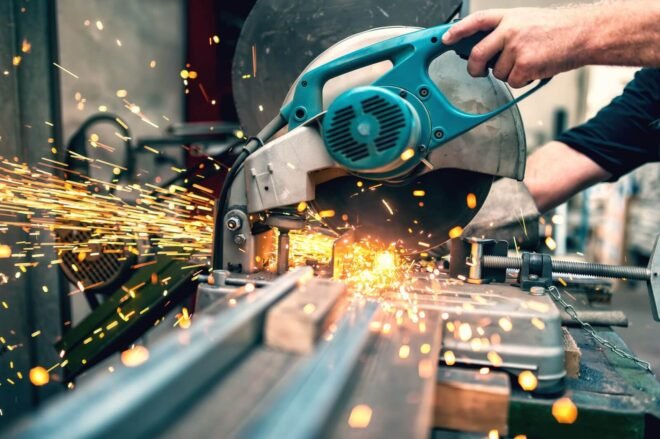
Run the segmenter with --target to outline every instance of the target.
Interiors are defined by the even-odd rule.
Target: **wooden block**
[[[502,437],[508,433],[508,411],[511,391],[509,377],[505,372],[492,372],[481,375],[478,370],[444,366],[438,369],[438,377],[436,388],[434,410],[434,426],[438,428],[457,430],[461,431],[486,433],[496,429]]]
[[[568,330],[562,327],[563,339],[565,355],[565,365],[567,376],[574,378],[579,377],[581,353],[580,349]]]
[[[326,279],[314,278],[299,287],[271,308],[267,314],[264,332],[265,344],[270,347],[296,353],[308,353],[312,351],[318,339],[338,317],[343,311],[346,305],[347,289],[344,284]]]

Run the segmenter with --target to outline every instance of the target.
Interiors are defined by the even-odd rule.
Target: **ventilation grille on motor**
[[[401,107],[388,101],[380,96],[373,96],[360,101],[363,112],[372,116],[378,121],[378,131],[376,135],[370,137],[366,142],[373,142],[377,152],[383,152],[396,146],[400,143],[401,129],[405,127],[406,119]],[[331,120],[330,127],[325,134],[328,147],[333,153],[343,156],[347,161],[356,162],[368,157],[370,152],[368,147],[364,140],[355,138],[351,130],[351,125],[357,117],[354,107],[349,105],[336,111]]]
[[[374,141],[377,151],[381,152],[390,149],[398,144],[398,139],[401,133],[401,129],[405,126],[405,117],[401,109],[398,105],[386,103],[386,100],[379,96],[375,96],[370,98],[366,99],[361,102],[364,112],[372,115],[378,120],[380,127],[378,136]]]
[[[351,132],[351,124],[356,117],[356,113],[352,106],[347,106],[337,111],[334,116],[331,122],[331,127],[326,133],[326,139],[328,147],[335,153],[343,155],[347,159],[354,162],[369,156],[369,152],[366,144],[359,141],[354,138]]]

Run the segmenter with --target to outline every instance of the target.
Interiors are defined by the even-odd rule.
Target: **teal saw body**
[[[522,95],[484,113],[477,114],[464,111],[454,106],[429,75],[429,67],[434,60],[450,50],[466,58],[471,50],[486,34],[480,33],[465,39],[452,47],[441,43],[442,35],[453,25],[447,24],[402,35],[372,44],[339,57],[306,72],[298,79],[292,99],[281,110],[281,114],[288,122],[289,130],[320,116],[324,112],[323,88],[330,79],[385,61],[391,63],[391,67],[366,87],[350,88],[336,98],[329,106],[323,122],[323,135],[329,152],[338,163],[354,173],[374,179],[397,178],[411,171],[433,150],[507,110],[546,84],[549,80],[544,80]]]

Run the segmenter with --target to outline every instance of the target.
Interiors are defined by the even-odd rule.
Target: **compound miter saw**
[[[288,269],[288,231],[303,228],[306,220],[299,213],[300,202],[317,212],[334,212],[322,217],[324,225],[342,238],[348,228],[353,235],[363,233],[387,242],[394,242],[411,254],[425,252],[448,241],[450,230],[466,226],[484,202],[494,178],[523,179],[526,149],[522,124],[516,104],[547,83],[546,79],[514,100],[506,85],[491,76],[478,80],[467,75],[464,59],[484,36],[483,32],[450,47],[440,41],[451,24],[425,29],[409,27],[385,27],[358,33],[332,46],[315,59],[295,81],[278,115],[242,149],[227,178],[217,206],[213,274],[199,288],[198,307],[230,291],[238,278],[267,279],[266,268],[276,266],[279,275]],[[555,387],[565,375],[559,313],[548,296],[531,297],[519,289],[501,285],[502,291],[490,285],[460,285],[441,297],[452,299],[446,302],[436,297],[426,305],[442,310],[462,312],[461,319],[482,327],[485,317],[495,322],[501,317],[515,319],[516,334],[506,334],[500,348],[509,368],[537,370],[539,389]],[[463,363],[489,365],[485,352],[475,352],[472,345],[448,336],[443,347],[453,350]],[[531,333],[533,320],[543,320],[547,331]],[[420,290],[440,289],[428,280],[420,280]],[[272,228],[279,230],[279,244],[276,251]],[[488,298],[482,303],[475,299],[478,294]],[[473,197],[473,203],[465,203],[468,196]]]

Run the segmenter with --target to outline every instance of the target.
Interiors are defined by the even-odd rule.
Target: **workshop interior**
[[[493,4],[487,0],[248,0],[240,2],[205,0],[5,0],[0,3],[0,417],[0,438],[272,437],[521,438],[651,438],[659,435],[660,301],[660,164],[650,163],[615,181],[596,185],[541,215],[523,184],[527,156],[565,130],[586,121],[621,92],[638,68],[588,66],[514,89],[491,75],[477,79],[467,73],[467,58],[485,34],[480,32],[449,47],[441,37],[459,19]],[[551,0],[501,0],[496,7],[547,6],[570,2]]]

